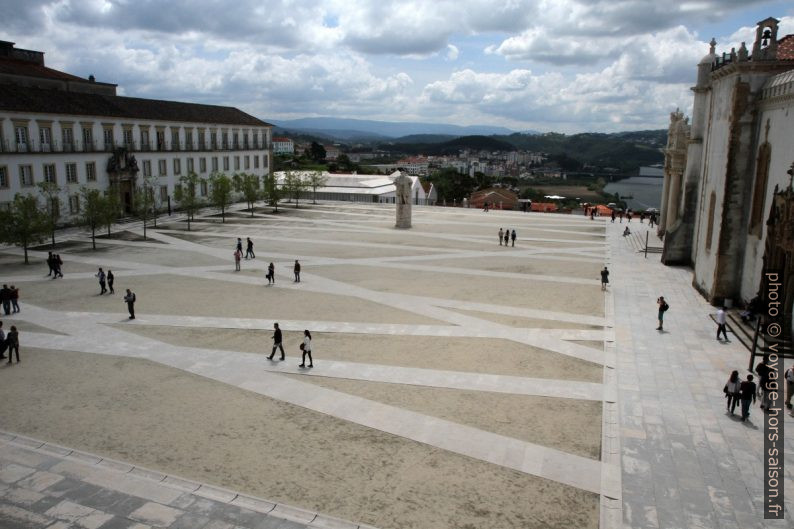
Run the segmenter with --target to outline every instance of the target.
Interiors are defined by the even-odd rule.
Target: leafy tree
[[[158,189],[158,176],[143,176],[143,187],[148,189],[150,202],[151,202],[151,217],[153,221],[153,226],[157,228],[157,218],[161,205],[161,201]]]
[[[0,241],[22,247],[24,251],[25,264],[29,264],[28,255],[28,248],[31,243],[42,242],[50,230],[50,218],[47,212],[40,209],[37,198],[33,195],[16,194],[13,201],[8,209],[0,211]]]
[[[339,171],[343,171],[348,172],[353,171],[357,169],[356,164],[353,163],[346,154],[340,154],[336,160],[336,166]]]
[[[455,201],[459,201],[463,198],[469,196],[475,188],[476,184],[475,180],[467,174],[459,173],[453,168],[444,168],[427,178],[434,184],[440,200]]]
[[[80,193],[81,210],[80,212],[79,223],[91,230],[92,242],[92,246],[94,250],[96,249],[95,238],[96,229],[101,226],[106,214],[107,206],[107,200],[98,189],[82,187]]]
[[[122,206],[119,197],[119,192],[117,187],[111,186],[105,193],[101,218],[101,225],[106,226],[107,230],[107,235],[110,236],[112,226],[118,219],[121,215]]]
[[[174,196],[175,200],[181,209],[186,213],[188,226],[188,231],[190,231],[194,213],[201,207],[201,200],[196,195],[196,188],[199,184],[201,180],[195,172],[190,173],[179,178],[179,184],[175,189]]]
[[[137,187],[134,194],[133,209],[136,216],[143,221],[143,228],[144,240],[147,240],[147,220],[153,216],[154,202],[154,196],[153,189],[144,182],[144,185]]]
[[[300,195],[307,186],[307,180],[303,178],[301,174],[296,172],[288,171],[285,173],[284,190],[290,200],[295,199],[295,207],[298,208]]]
[[[251,217],[254,217],[254,203],[261,198],[262,194],[260,187],[260,181],[258,175],[242,173],[234,175],[235,190],[241,193],[246,201],[247,205],[251,212]]]
[[[275,207],[274,211],[278,213],[278,202],[281,195],[281,191],[278,186],[275,174],[265,175],[265,188],[264,193],[270,205]]]
[[[231,203],[233,190],[232,180],[224,173],[216,172],[210,176],[211,191],[210,192],[210,199],[213,205],[220,209],[222,214],[222,222],[225,222],[225,211]]]
[[[323,172],[319,171],[314,171],[309,174],[306,183],[307,186],[312,188],[313,194],[313,203],[316,204],[316,191],[317,187],[323,187],[328,182],[328,178]]]
[[[308,154],[313,161],[319,162],[325,160],[327,154],[326,150],[323,146],[316,142],[312,142],[310,146]]]
[[[60,214],[61,203],[60,198],[61,188],[54,182],[43,181],[36,184],[40,193],[43,197],[45,201],[45,208],[48,215],[48,221],[51,238],[51,244],[54,249],[55,243],[55,232]]]
[[[477,188],[479,190],[489,188],[492,184],[492,177],[482,172],[478,171],[474,173],[474,178],[476,182]]]

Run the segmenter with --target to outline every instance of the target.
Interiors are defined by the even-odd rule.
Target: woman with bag
[[[307,354],[310,362],[308,368],[313,368],[313,361],[311,353],[311,335],[309,330],[304,330],[304,340],[302,344],[300,344],[300,348],[302,352],[302,363],[298,366],[302,368],[306,367],[305,364]]]
[[[740,380],[738,371],[734,370],[731,374],[724,388],[724,392],[727,399],[726,408],[733,416],[735,408],[739,402],[739,393],[741,381]]]

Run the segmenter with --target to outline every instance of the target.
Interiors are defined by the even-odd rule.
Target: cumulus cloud
[[[459,55],[459,49],[455,46],[451,44],[450,43],[447,47],[446,59],[450,61],[456,61]]]

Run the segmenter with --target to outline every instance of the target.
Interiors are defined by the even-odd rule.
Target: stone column
[[[395,227],[401,229],[406,229],[411,228],[411,197],[412,179],[402,173],[393,181],[396,188],[396,222]]]
[[[665,218],[665,231],[669,230],[677,220],[681,195],[681,185],[682,173],[672,173],[670,181],[670,190],[667,202],[667,207],[668,207]]]

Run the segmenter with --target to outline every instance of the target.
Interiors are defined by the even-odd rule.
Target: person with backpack
[[[731,374],[724,388],[724,392],[727,399],[726,409],[733,415],[739,400],[741,382],[740,380],[738,371],[734,370]]]
[[[794,394],[794,364],[786,370],[784,375],[784,379],[786,383],[786,397],[785,404],[788,409],[792,409],[791,398],[792,400],[792,394]]]
[[[657,299],[658,311],[658,322],[659,324],[656,330],[661,331],[663,330],[663,322],[665,311],[669,310],[669,306],[662,295]]]
[[[753,375],[749,374],[746,381],[741,382],[739,391],[741,400],[742,422],[746,421],[750,414],[750,405],[756,401],[756,385],[753,381]]]

